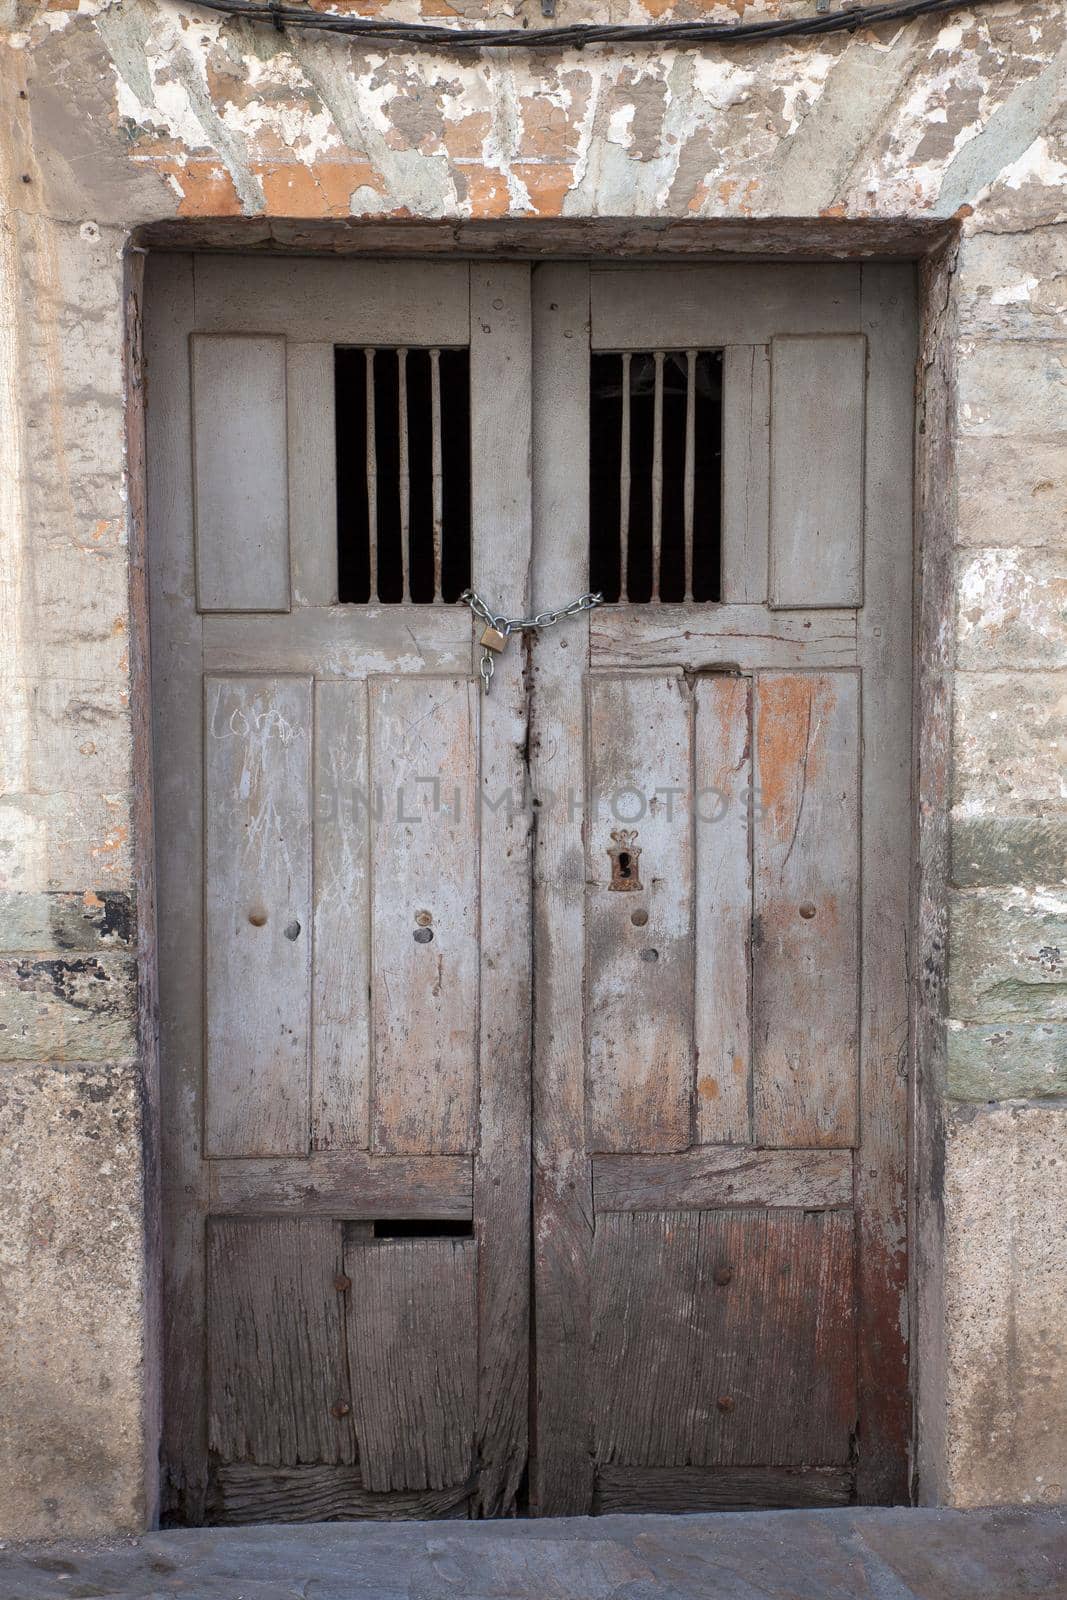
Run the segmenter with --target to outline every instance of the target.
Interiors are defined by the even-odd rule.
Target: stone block
[[[958,1101],[988,1102],[1015,1099],[1037,1099],[1067,1096],[1067,1023],[985,1025],[950,1021],[946,1037],[948,1098]]]
[[[959,814],[994,813],[1001,816],[1067,816],[1067,672],[959,674],[955,681],[953,721],[953,803]]]
[[[136,964],[128,956],[68,952],[60,956],[30,955],[0,958],[0,1061],[104,1061],[133,1053],[136,1048]]]
[[[985,339],[961,342],[958,369],[959,433],[971,436],[1050,434],[1062,431],[1067,410],[1067,340],[1031,340]]]
[[[1017,438],[963,437],[956,443],[957,489],[957,540],[966,546],[1023,545],[1061,547],[1067,539],[1067,431],[1044,436],[1025,435]]]
[[[965,237],[960,246],[957,271],[957,312],[962,337],[1062,339],[1067,313],[1067,226],[1019,233],[984,232]]]
[[[1067,1347],[1062,1337],[1067,1299],[1067,1230],[1063,1225],[1067,1172],[1067,1109],[1026,1107],[976,1111],[958,1107],[947,1121],[944,1188],[945,1241],[944,1306],[946,1377],[946,1495],[949,1504],[1058,1503],[1067,1497]]]
[[[953,891],[949,901],[949,948],[948,1015],[952,1019],[990,1023],[1014,1019],[1041,1021],[1067,1020],[1067,895],[1060,891],[988,890]]]
[[[959,553],[957,564],[957,629],[956,666],[961,671],[986,671],[1002,669],[1067,668],[1067,540],[1059,550],[1004,547],[968,550]]]
[[[1026,887],[1051,886],[1067,883],[1067,818],[1003,817],[996,815],[954,817],[951,824],[951,882],[958,887],[1022,886]]]
[[[126,890],[102,888],[80,892],[24,894],[0,891],[0,952],[20,954],[77,951],[97,953],[133,949],[136,936],[133,894]]]

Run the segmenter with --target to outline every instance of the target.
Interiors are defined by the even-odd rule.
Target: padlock
[[[499,653],[504,650],[507,642],[508,635],[491,624],[485,628],[479,642],[483,648]]]

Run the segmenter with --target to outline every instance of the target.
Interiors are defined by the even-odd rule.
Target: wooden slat
[[[908,1354],[907,1181],[908,1093],[908,927],[914,925],[906,863],[913,860],[911,799],[912,519],[913,376],[917,342],[915,282],[911,266],[864,266],[862,275],[864,323],[870,354],[865,482],[866,507],[865,606],[860,615],[864,738],[862,781],[862,970],[859,1092],[862,1150],[857,1176],[860,1417],[857,1493],[863,1503],[907,1502],[910,1434]]]
[[[669,605],[598,608],[591,620],[591,660],[596,669],[672,666],[694,672],[732,668],[744,671],[772,668],[855,666],[857,660],[855,611],[781,612],[759,605],[737,605],[691,608]]]
[[[837,1211],[666,1212],[598,1216],[595,1251],[595,1353],[598,1384],[597,1459],[604,1465],[845,1465],[855,1416],[855,1367],[851,1215]]]
[[[299,1462],[350,1463],[356,1459],[356,1443],[349,1412],[349,1387],[343,1359],[343,1299],[334,1282],[343,1267],[342,1226],[330,1220],[214,1217],[207,1227],[209,1421],[208,1446],[225,1462],[248,1461],[263,1466],[294,1465]]]
[[[577,809],[557,802],[551,823],[538,830],[534,864],[533,925],[538,948],[534,971],[533,1210],[536,1447],[530,1470],[531,1509],[542,1515],[582,1515],[590,1511],[593,1491],[589,1301],[593,1214],[591,1169],[585,1148],[584,1006],[583,994],[585,881],[582,818]],[[587,586],[589,433],[588,267],[574,263],[541,265],[534,270],[534,496],[538,533],[534,556],[534,603],[555,604],[557,595],[580,594]],[[533,796],[582,796],[586,784],[583,674],[588,662],[589,614],[535,636],[531,649],[530,780]]]
[[[690,692],[682,675],[591,676],[588,691],[590,771],[587,838],[586,994],[590,1148],[594,1150],[679,1150],[690,1144],[692,1088],[693,882],[692,814],[688,803],[692,782],[692,712]],[[613,892],[610,846],[628,836],[643,888],[638,892]],[[648,917],[638,926],[633,913]]]
[[[292,596],[294,606],[335,606],[338,594],[334,344],[289,342],[286,362],[290,541],[292,569]]]
[[[862,605],[864,415],[866,384],[866,340],[861,334],[826,338],[775,337],[771,356],[771,434],[769,603],[782,607],[836,607]]]
[[[310,1012],[310,830],[311,682],[301,678],[252,676],[244,678],[207,677],[204,687],[205,849],[206,901],[205,956],[207,1023],[205,1142],[208,1156],[305,1154],[309,1141],[308,1059]]]
[[[704,1210],[751,1206],[825,1209],[852,1205],[853,1157],[849,1150],[767,1150],[721,1146],[696,1149],[671,1155],[599,1155],[594,1158],[594,1191],[598,1215],[611,1211]]]
[[[762,605],[766,602],[769,524],[770,376],[768,347],[762,345],[728,345],[723,354],[722,520],[722,601]]]
[[[842,1146],[857,1141],[858,915],[859,893],[859,675],[844,672],[829,674],[760,674],[755,682],[755,755],[754,902],[756,925],[753,959],[753,1086],[755,1143],[772,1146]]]
[[[197,602],[200,611],[287,611],[290,603],[285,340],[279,337],[193,336],[191,343],[195,515],[196,521]]]
[[[833,1507],[849,1505],[854,1475],[848,1467],[629,1467],[609,1466],[598,1469],[594,1507],[597,1514],[630,1513],[673,1513]]]
[[[370,793],[367,742],[367,693],[365,684],[345,680],[316,682],[314,696],[313,918],[311,1084],[311,1143],[313,1149],[366,1149],[368,1142],[370,1047],[367,998],[370,975],[369,942],[370,891],[368,854]]]
[[[289,333],[298,328],[301,340],[360,345],[467,345],[470,325],[467,264],[461,261],[437,262],[429,272],[417,261],[364,262],[299,258],[255,259],[202,255],[195,258],[196,327],[233,333]]]
[[[469,673],[472,654],[469,614],[456,607],[361,607],[342,605],[329,608],[307,608],[283,617],[209,617],[204,619],[205,670],[216,672],[253,672],[265,669],[334,678],[423,673]]]
[[[374,1149],[400,1154],[460,1153],[473,1148],[478,1076],[478,858],[477,833],[478,691],[471,679],[421,677],[373,679],[370,694],[370,781],[383,802],[372,818],[371,965],[371,1019],[374,1059],[371,1130]]]
[[[749,264],[691,266],[658,264],[654,267],[595,267],[591,272],[592,349],[709,349],[734,344],[764,344],[782,330],[803,334],[857,331],[860,325],[859,268],[849,265],[760,265],[758,272]]]
[[[467,1483],[473,1467],[478,1382],[476,1287],[477,1245],[473,1240],[401,1239],[346,1245],[345,1271],[352,1282],[347,1327],[354,1416],[363,1482],[373,1491],[441,1489]]]
[[[518,640],[497,660],[492,693],[482,697],[480,721],[481,838],[480,842],[481,950],[479,1048],[481,1068],[474,1204],[479,1253],[477,1456],[480,1468],[472,1512],[480,1517],[512,1514],[528,1456],[529,1347],[531,982],[530,907],[531,848],[528,812],[517,798],[525,792],[529,705],[524,674],[527,656]],[[532,543],[530,454],[532,394],[530,276],[526,267],[507,263],[471,267],[472,570],[476,584],[508,615],[527,614]]]
[[[395,1157],[350,1153],[313,1154],[309,1159],[247,1160],[216,1160],[210,1165],[212,1210],[224,1214],[291,1214],[371,1220],[396,1218],[469,1219],[472,1215],[472,1168],[469,1156]]]
[[[750,832],[751,748],[751,680],[739,677],[712,676],[698,679],[695,686],[694,807],[695,882],[695,979],[694,1034],[696,1057],[696,1140],[701,1145],[730,1142],[747,1143],[751,1130],[751,947],[752,894]]]
[[[183,849],[160,848],[155,852],[160,1023],[160,1119],[162,1152],[164,1305],[161,1367],[163,1380],[161,1513],[201,1522],[207,1475],[206,1450],[204,1224],[206,1173],[202,1160],[204,1020],[202,982],[189,980],[190,954],[203,949],[203,786],[202,619],[197,615],[191,483],[191,416],[188,339],[193,310],[192,256],[159,256],[146,260],[145,351],[152,375],[146,415],[148,484],[153,724],[154,819],[157,841],[183,841]]]
[[[213,1478],[207,1521],[217,1525],[372,1520],[415,1520],[466,1517],[470,1486],[461,1485],[438,1491],[378,1493],[365,1489],[360,1466],[301,1466],[289,1468],[273,1468],[235,1463],[218,1468]]]

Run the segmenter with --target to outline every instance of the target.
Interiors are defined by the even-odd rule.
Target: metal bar
[[[655,351],[653,460],[652,467],[652,581],[651,600],[656,603],[660,598],[662,551],[663,452],[663,395],[664,351]]]
[[[631,440],[631,407],[630,400],[631,352],[625,352],[622,356],[622,406],[620,456],[620,601],[628,599],[628,567],[631,478],[630,456]]]
[[[368,519],[369,585],[369,598],[372,602],[378,599],[378,543],[377,520],[378,480],[376,444],[375,394],[374,365],[375,352],[373,348],[365,348],[366,472]]]
[[[410,492],[409,451],[407,403],[407,348],[401,347],[397,350],[398,376],[398,460],[400,535],[401,601],[408,601],[411,597],[409,591],[409,548]]]
[[[432,347],[430,351],[431,381],[432,488],[434,601],[442,600],[443,481],[441,423],[440,369],[440,350]]]
[[[687,371],[687,385],[684,494],[685,586],[684,601],[691,602],[693,598],[695,488],[695,422],[697,353],[694,348],[686,351]]]

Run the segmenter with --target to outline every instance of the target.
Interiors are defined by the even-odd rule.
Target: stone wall
[[[735,49],[612,49],[474,57],[381,50],[234,23],[175,0],[0,0],[5,71],[0,296],[0,678],[3,780],[0,808],[0,1096],[4,1112],[0,1532],[19,1536],[135,1529],[153,1514],[155,1432],[150,827],[144,778],[136,453],[127,476],[126,350],[138,308],[124,251],[156,237],[356,249],[401,218],[427,249],[523,247],[523,223],[546,250],[586,218],[637,251],[932,252],[918,392],[923,460],[922,894],[913,966],[917,992],[916,1219],[919,1495],[956,1504],[1067,1497],[1063,1308],[1067,1255],[1062,1219],[1067,1150],[1067,885],[1067,625],[1067,238],[1064,8],[1017,0],[899,26]],[[532,0],[367,0],[367,14],[539,23]],[[560,0],[558,21],[694,16],[701,0]],[[709,16],[807,14],[809,0],[731,0]]]

